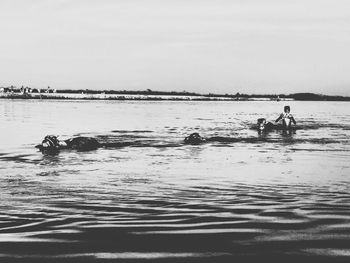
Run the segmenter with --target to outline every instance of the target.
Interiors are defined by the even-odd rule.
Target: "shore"
[[[170,92],[146,90],[147,91],[130,91],[124,90],[120,91],[112,90],[65,90],[43,89],[32,89],[27,87],[19,89],[14,87],[6,88],[0,86],[0,98],[11,99],[44,99],[67,100],[146,100],[157,101],[161,100],[172,101],[294,101],[350,101],[350,97],[334,95],[326,95],[310,93],[278,94],[242,94],[238,93],[234,94],[204,94],[182,91],[184,92]]]
[[[11,99],[44,99],[67,100],[146,100],[159,101],[163,100],[170,101],[264,101],[277,100],[266,97],[259,98],[255,97],[245,98],[247,97],[228,97],[216,96],[194,95],[159,95],[131,94],[109,94],[101,93],[97,94],[77,93],[13,93],[9,92],[5,93],[0,93],[0,98]],[[283,98],[279,100],[286,100],[290,101],[295,99],[289,98]]]

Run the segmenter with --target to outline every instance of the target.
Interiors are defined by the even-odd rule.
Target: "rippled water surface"
[[[350,257],[350,104],[345,102],[288,102],[300,129],[292,133],[272,132],[260,136],[252,127],[258,117],[274,120],[283,109],[285,102],[148,102],[0,100],[0,262],[76,262],[128,260],[146,260],[170,262],[230,262],[234,259],[311,260],[348,261]],[[56,156],[43,155],[34,148],[48,133],[58,135],[63,139],[78,135],[95,137],[100,142],[126,142],[125,146],[100,149],[88,152],[62,151]],[[193,132],[199,132],[203,137],[219,136],[238,139],[234,142],[210,142],[200,145],[184,145],[183,138]]]

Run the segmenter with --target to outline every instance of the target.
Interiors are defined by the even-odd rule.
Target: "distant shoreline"
[[[235,95],[229,94],[201,94],[190,92],[167,92],[147,90],[145,91],[122,91],[106,90],[102,91],[96,90],[54,90],[49,88],[47,89],[31,89],[27,87],[18,89],[12,86],[10,88],[4,88],[0,87],[0,98],[7,99],[43,99],[48,100],[52,99],[59,100],[133,100],[156,101],[228,101],[309,101],[350,101],[350,97],[325,95],[310,93],[298,93],[286,95],[284,94],[267,94],[263,95],[259,94],[250,94],[252,95],[236,93]]]
[[[152,95],[130,94],[86,94],[64,93],[53,93],[21,94],[17,93],[7,94],[0,94],[0,98],[7,99],[27,99],[50,100],[114,100],[123,101],[127,100],[140,101],[271,101],[271,98],[232,98],[209,96],[190,96],[168,95]],[[284,100],[294,100],[292,99],[281,99]]]

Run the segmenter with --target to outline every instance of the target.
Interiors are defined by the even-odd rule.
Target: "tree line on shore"
[[[93,95],[95,94],[118,95],[142,95],[165,96],[188,96],[210,98],[216,97],[217,98],[224,98],[241,100],[255,98],[267,98],[273,100],[286,99],[290,99],[302,101],[350,101],[350,97],[344,96],[334,96],[311,93],[304,93],[282,94],[246,94],[242,93],[230,94],[222,94],[214,93],[202,94],[193,92],[181,91],[169,91],[171,92],[163,91],[154,91],[150,89],[144,90],[135,91],[127,90],[102,90],[80,89],[66,89],[54,90],[49,87],[45,89],[33,89],[28,87],[24,87],[18,88],[12,86],[10,87],[0,87],[0,91],[4,93],[10,93],[8,92],[17,93],[51,93],[53,92],[61,94],[89,94]]]
[[[164,91],[154,91],[149,89],[145,90],[138,91],[122,90],[97,90],[81,89],[77,90],[66,89],[62,90],[57,90],[57,93],[72,93],[97,94],[102,94],[100,93],[108,94],[119,94],[142,95],[148,95],[171,96],[192,96],[211,97],[234,98],[232,99],[239,98],[245,99],[254,98],[285,99],[303,100],[314,101],[350,101],[350,97],[342,96],[334,96],[326,95],[311,93],[304,93],[282,94],[246,94],[242,93],[230,94],[222,94],[214,93],[202,94],[193,92],[181,91],[182,92],[172,91],[168,92]]]

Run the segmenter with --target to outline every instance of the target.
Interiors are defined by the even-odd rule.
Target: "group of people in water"
[[[44,139],[41,144],[36,146],[41,152],[46,153],[53,154],[57,153],[62,149],[75,149],[81,151],[85,151],[94,150],[101,147],[104,147],[105,145],[99,142],[94,138],[90,137],[77,137],[66,140],[59,140],[57,136],[51,135],[47,135]],[[291,130],[295,128],[296,122],[293,116],[290,112],[290,106],[285,106],[284,110],[274,122],[268,121],[264,118],[259,118],[257,121],[257,129],[259,133],[267,132],[273,130],[282,130],[286,131]],[[236,138],[217,137],[213,137],[205,138],[199,135],[199,133],[193,133],[184,139],[184,144],[199,144],[205,142],[215,141],[220,142],[234,142]]]
[[[280,114],[278,118],[274,122],[268,121],[264,118],[258,118],[257,123],[256,129],[257,128],[259,134],[268,132],[274,130],[278,130],[289,131],[295,128],[296,122],[293,116],[290,112],[290,106],[284,106],[284,112]],[[185,144],[200,144],[204,142],[235,142],[238,140],[235,138],[220,137],[218,136],[206,138],[199,135],[199,133],[193,133],[184,139]],[[242,139],[239,140],[242,141]]]
[[[292,123],[296,126],[296,122],[293,116],[290,112],[290,106],[285,106],[284,108],[284,112],[280,114],[280,116],[273,122],[267,122],[265,118],[260,118],[257,120],[258,128],[259,131],[268,131],[276,129],[283,130],[288,130],[293,128]]]

